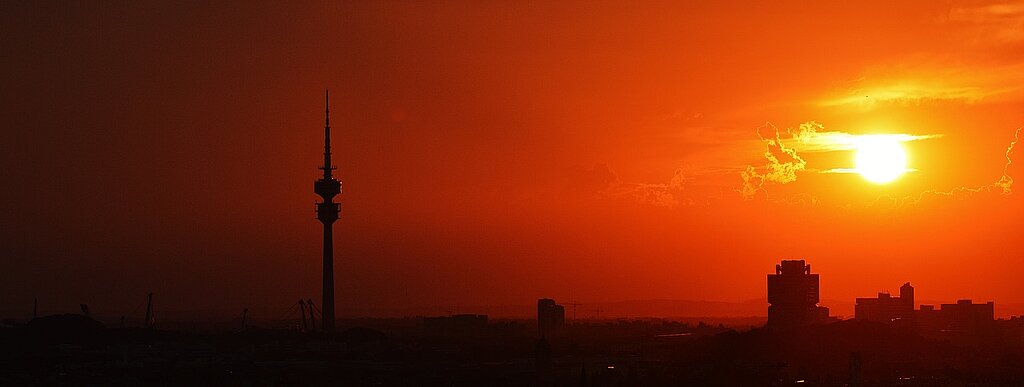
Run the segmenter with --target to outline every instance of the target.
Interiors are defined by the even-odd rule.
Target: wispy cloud
[[[1019,97],[1024,89],[1021,85],[1024,80],[1024,64],[1016,63],[1000,65],[970,65],[964,64],[952,66],[944,63],[919,63],[915,64],[873,68],[869,70],[860,78],[841,88],[831,91],[816,102],[817,106],[851,108],[865,110],[886,106],[911,106],[932,103],[948,102],[968,104],[975,104],[1000,101]]]
[[[909,197],[905,198],[900,202],[915,204],[930,196],[964,199],[979,193],[992,193],[1002,195],[1008,195],[1012,193],[1014,181],[1010,173],[1010,168],[1013,162],[1013,157],[1016,146],[1020,139],[1020,133],[1024,128],[1018,128],[1014,133],[1014,138],[1008,145],[1005,152],[1005,163],[1000,177],[992,183],[977,187],[958,187],[948,191],[939,191],[931,190],[925,191],[916,197]]]
[[[864,135],[855,134],[838,131],[824,131],[824,126],[816,122],[810,121],[799,125],[797,129],[790,129],[789,133],[793,136],[791,142],[794,149],[800,152],[820,152],[843,151],[856,149],[858,142]],[[902,134],[872,134],[876,137],[883,136],[893,141],[900,142],[917,141],[944,137],[940,134],[926,134],[922,135]]]
[[[838,96],[826,99],[819,103],[823,106],[851,106],[865,108],[870,108],[883,104],[912,105],[936,101],[958,101],[966,103],[976,103],[986,98],[1016,90],[1008,87],[990,88],[982,86],[967,86],[930,84],[922,80],[897,80],[887,84],[856,88],[844,92]]]
[[[657,206],[666,207],[674,207],[684,204],[693,204],[693,201],[685,197],[684,194],[689,178],[685,168],[680,167],[675,170],[672,177],[666,182],[660,183],[620,183],[605,192],[610,196],[622,197],[626,196],[631,197],[641,202]]]
[[[597,164],[587,170],[581,170],[579,174],[570,180],[567,188],[584,196],[619,199],[624,198],[659,207],[674,207],[684,204],[694,204],[693,200],[684,196],[691,173],[684,167],[677,168],[666,182],[642,183],[624,181],[606,164]]]
[[[755,131],[766,148],[764,155],[766,163],[761,170],[749,165],[740,174],[743,184],[738,191],[745,200],[753,199],[760,193],[764,193],[764,184],[770,182],[785,184],[795,181],[797,177],[797,172],[802,171],[806,168],[807,162],[800,157],[794,149],[785,146],[778,128],[769,121]]]
[[[950,3],[948,10],[936,18],[937,30],[948,32],[948,36],[935,37],[946,44],[937,51],[910,52],[891,63],[877,63],[873,66],[865,68],[858,79],[830,91],[814,101],[816,105],[826,107],[844,107],[868,110],[878,107],[893,105],[902,106],[946,102],[974,104],[1020,98],[1024,92],[1024,64],[1020,63],[1024,55],[1024,1],[982,1]]]
[[[975,4],[956,6],[950,9],[946,21],[960,26],[960,35],[972,43],[982,45],[1000,45],[1020,43],[1024,42],[1024,3],[1018,2],[994,2],[986,4]]]

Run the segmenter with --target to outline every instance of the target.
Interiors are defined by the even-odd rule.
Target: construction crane
[[[578,306],[582,306],[583,304],[575,302],[567,303],[567,305],[572,305],[572,320],[575,320],[576,318],[576,310]]]
[[[241,330],[244,331],[245,331],[246,327],[246,322],[247,318],[248,310],[247,308],[244,308],[241,320]]]
[[[298,303],[299,307],[301,316],[301,322],[300,331],[306,331],[307,329],[307,325],[306,310],[305,301],[299,298]]]
[[[311,329],[312,331],[316,331],[316,323],[315,312],[319,312],[319,311],[314,304],[312,299],[307,299],[307,305],[309,309]]]
[[[147,305],[143,324],[144,328],[152,328],[152,306],[153,292],[149,292],[147,298]]]

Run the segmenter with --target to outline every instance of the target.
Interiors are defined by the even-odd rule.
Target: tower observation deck
[[[322,331],[329,333],[334,330],[335,324],[334,280],[333,257],[333,233],[332,226],[339,216],[340,204],[333,201],[334,197],[341,193],[341,182],[335,179],[331,173],[337,168],[331,164],[329,113],[329,91],[325,91],[325,125],[324,164],[320,168],[323,172],[323,176],[314,182],[314,192],[321,197],[322,201],[316,204],[317,219],[323,224],[323,278],[321,306],[322,310]]]

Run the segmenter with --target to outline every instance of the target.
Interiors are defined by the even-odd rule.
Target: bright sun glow
[[[868,135],[858,138],[855,160],[857,172],[862,175],[865,179],[875,183],[887,183],[897,178],[906,171],[907,159],[906,153],[900,143],[899,139],[893,136],[879,135]]]

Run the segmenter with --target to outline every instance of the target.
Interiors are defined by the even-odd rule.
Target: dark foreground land
[[[992,337],[964,343],[921,337],[910,331],[880,324],[844,321],[797,331],[781,331],[758,328],[739,331],[724,327],[657,320],[600,321],[572,324],[542,341],[537,339],[535,327],[528,321],[493,322],[481,329],[459,332],[427,332],[416,319],[347,321],[334,337],[288,330],[249,329],[244,332],[209,334],[142,329],[109,329],[81,315],[64,315],[38,319],[28,324],[0,329],[0,386],[55,385],[261,386],[266,385],[427,386],[788,386],[1024,386],[1024,349],[1019,338]]]

